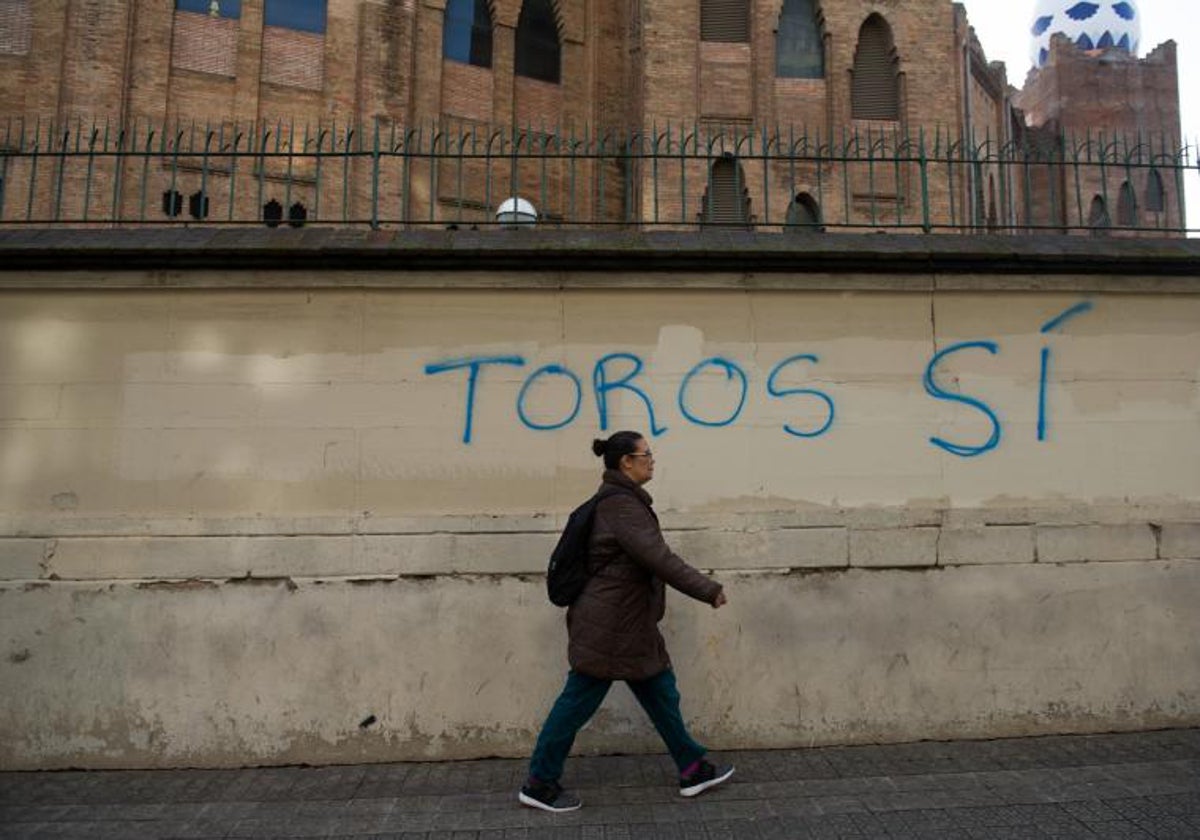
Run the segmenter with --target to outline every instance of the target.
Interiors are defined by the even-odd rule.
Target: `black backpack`
[[[564,529],[550,557],[546,579],[548,598],[555,606],[566,607],[573,603],[582,592],[591,575],[588,565],[590,540],[597,506],[601,499],[619,493],[630,492],[615,486],[607,485],[570,513]]]

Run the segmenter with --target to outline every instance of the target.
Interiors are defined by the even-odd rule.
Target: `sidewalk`
[[[312,837],[489,840],[571,838],[575,840],[730,838],[1155,838],[1200,839],[1200,729],[1133,734],[723,753],[719,756],[738,765],[732,781],[694,800],[680,799],[666,756],[571,758],[564,781],[585,800],[582,810],[559,816],[520,807],[515,797],[527,766],[518,760],[278,769],[0,773],[0,838],[138,838]]]

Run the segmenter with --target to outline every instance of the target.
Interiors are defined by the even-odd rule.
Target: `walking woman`
[[[591,579],[567,612],[569,672],[565,686],[544,723],[532,755],[529,779],[518,795],[522,804],[556,813],[578,809],[582,801],[559,784],[564,764],[579,729],[594,715],[614,680],[626,682],[662,737],[680,772],[680,795],[691,797],[727,780],[734,772],[731,766],[717,767],[705,759],[706,749],[690,737],[679,710],[680,697],[663,637],[656,626],[665,613],[665,584],[716,608],[727,603],[721,585],[684,562],[665,543],[648,493],[642,487],[654,477],[654,458],[642,434],[625,430],[593,442],[593,451],[605,464],[601,488],[609,493],[597,505],[589,552]]]

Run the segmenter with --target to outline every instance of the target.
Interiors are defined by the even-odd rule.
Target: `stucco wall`
[[[1038,278],[958,273],[959,291],[914,287],[913,277],[848,271],[824,280],[778,272],[760,285],[734,274],[555,273],[550,288],[531,289],[529,273],[441,271],[344,272],[334,289],[316,270],[264,278],[252,270],[159,272],[105,267],[89,274],[5,275],[0,286],[0,767],[237,765],[525,754],[566,670],[562,613],[545,601],[541,571],[564,514],[592,490],[599,469],[587,446],[600,427],[652,430],[659,475],[649,487],[675,548],[725,582],[731,603],[719,612],[674,595],[666,626],[690,722],[713,749],[1122,729],[1200,723],[1200,294],[1162,291],[1152,276],[1107,283],[1078,276],[1050,291]],[[621,687],[580,740],[582,750],[658,749],[652,731]]]

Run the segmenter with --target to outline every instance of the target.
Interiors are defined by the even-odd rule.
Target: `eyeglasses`
[[[628,453],[630,457],[643,457],[648,458],[652,460],[654,456],[650,450],[646,450],[645,452],[638,452]]]

